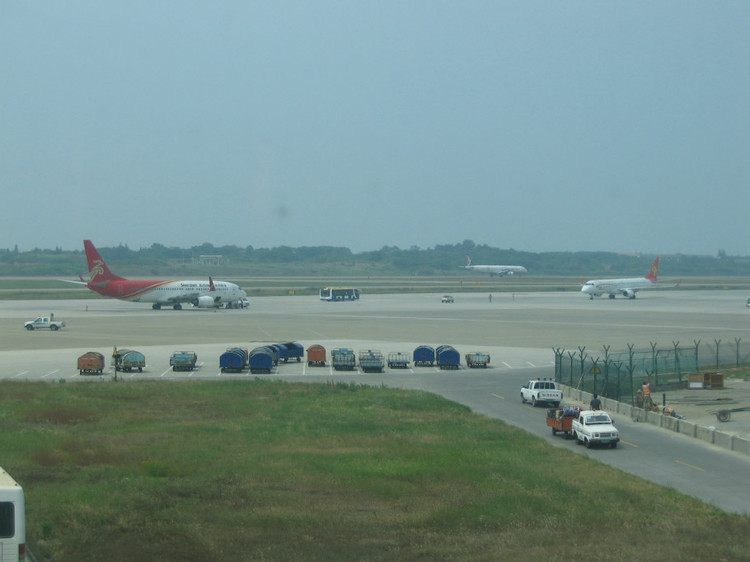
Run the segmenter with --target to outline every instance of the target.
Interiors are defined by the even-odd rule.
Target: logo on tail
[[[657,257],[654,261],[652,265],[648,275],[645,278],[655,283],[657,280],[658,268],[659,262],[659,258]]]

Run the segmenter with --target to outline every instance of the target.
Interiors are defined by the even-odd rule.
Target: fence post
[[[700,373],[700,369],[699,350],[700,340],[695,340],[694,338],[695,352],[695,362],[698,369]]]
[[[562,383],[562,358],[563,348],[552,348],[555,355],[555,381]]]
[[[719,348],[721,340],[721,339],[716,340],[716,338],[714,341],[716,345],[716,355],[715,359],[716,369],[720,368],[719,367]]]
[[[584,382],[585,374],[584,370],[585,364],[585,359],[586,355],[584,354],[585,346],[578,346],[580,357],[580,368],[579,383],[578,387],[582,389],[584,386]]]
[[[675,359],[675,364],[677,371],[678,377],[678,381],[682,383],[681,364],[680,366],[679,355],[678,347],[679,345],[679,341],[675,342],[674,339],[672,342],[674,347]]]
[[[573,359],[575,355],[575,352],[573,352],[569,351],[568,353],[570,360],[570,386],[573,387]]]
[[[741,338],[735,337],[736,351],[736,363],[735,367],[739,367],[739,350]]]

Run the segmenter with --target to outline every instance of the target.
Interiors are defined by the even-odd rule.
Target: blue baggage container
[[[298,343],[294,342],[289,342],[281,344],[280,353],[280,357],[285,363],[292,359],[296,359],[297,362],[301,362],[301,358],[303,357],[304,353],[304,349],[302,345]]]
[[[230,348],[220,356],[220,364],[221,372],[232,371],[240,372],[244,369],[247,363],[247,354],[245,350],[238,348]]]
[[[456,349],[449,345],[441,345],[436,350],[436,355],[438,367],[441,369],[458,369],[460,362],[460,354]]]
[[[420,345],[414,350],[413,355],[413,361],[415,366],[433,366],[435,359],[435,351],[432,347],[425,345]]]
[[[274,364],[273,351],[270,346],[262,346],[264,347],[259,347],[252,350],[249,355],[249,365],[251,373],[270,373]]]

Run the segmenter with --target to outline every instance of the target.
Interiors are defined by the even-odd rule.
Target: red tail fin
[[[657,282],[657,278],[659,261],[659,257],[657,257],[654,261],[648,274],[645,278],[652,282]]]
[[[88,263],[90,277],[89,284],[95,284],[115,280],[122,280],[123,278],[115,275],[111,272],[106,264],[90,240],[84,240],[84,246]]]
[[[213,280],[211,276],[209,276],[209,291],[211,292],[215,292],[216,290]]]

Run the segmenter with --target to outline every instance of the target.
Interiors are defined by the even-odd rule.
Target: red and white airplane
[[[90,277],[88,284],[81,278],[82,285],[102,296],[135,302],[152,303],[152,308],[157,310],[164,306],[170,306],[176,310],[180,310],[183,303],[190,303],[199,308],[244,307],[247,303],[247,293],[234,283],[219,281],[214,282],[210,276],[207,281],[191,280],[129,280],[112,273],[90,240],[84,240],[84,246],[87,258]]]
[[[639,290],[655,288],[657,284],[657,280],[659,261],[659,257],[656,257],[648,273],[645,277],[636,278],[606,279],[585,281],[582,285],[582,292],[589,295],[590,299],[608,294],[610,299],[614,299],[617,294],[620,294],[627,298],[632,299],[636,299],[636,294]]]

